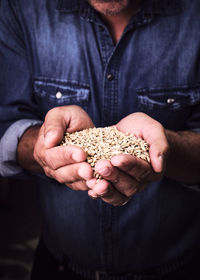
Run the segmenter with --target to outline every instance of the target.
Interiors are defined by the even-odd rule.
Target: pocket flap
[[[89,100],[90,89],[88,85],[86,84],[75,81],[68,81],[55,79],[43,78],[38,78],[34,80],[34,92],[38,97],[42,97],[46,99],[48,101],[53,101],[61,103],[78,103],[85,102]]]
[[[140,102],[147,105],[147,104],[151,106],[159,106],[165,108],[173,109],[175,110],[200,103],[200,86],[194,86],[192,87],[187,87],[167,88],[163,88],[149,89],[145,88],[139,89],[137,90],[137,94]]]

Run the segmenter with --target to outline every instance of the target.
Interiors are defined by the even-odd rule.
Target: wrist
[[[18,143],[17,150],[17,162],[23,169],[36,173],[42,173],[43,171],[42,167],[36,162],[33,156],[34,147],[37,140],[40,129],[40,126],[38,125],[30,127],[26,130],[20,139]]]

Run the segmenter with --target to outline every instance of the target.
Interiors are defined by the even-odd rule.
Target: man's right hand
[[[84,110],[77,106],[73,105],[69,106],[57,107],[49,111],[46,116],[44,123],[40,129],[33,151],[33,158],[43,170],[47,176],[56,180],[61,183],[65,184],[75,190],[89,190],[84,181],[92,178],[93,174],[91,166],[85,162],[86,158],[86,153],[80,148],[72,145],[64,146],[59,145],[63,137],[65,131],[72,132],[77,131],[94,126],[94,125],[90,118]],[[20,159],[20,152],[18,149],[18,156]]]

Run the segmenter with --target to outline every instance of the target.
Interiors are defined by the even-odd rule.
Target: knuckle
[[[68,184],[64,178],[60,178],[59,176],[55,176],[55,179],[61,184]]]
[[[69,145],[69,144],[63,147],[65,148],[62,150],[62,156],[63,160],[67,161],[69,160],[73,160],[73,156],[72,158],[74,151],[74,147]]]
[[[43,167],[45,165],[41,157],[40,151],[39,153],[37,149],[34,149],[33,152],[33,157],[38,164]]]
[[[66,182],[65,178],[64,178],[57,172],[56,172],[47,166],[46,166],[43,168],[46,175],[47,176],[54,179],[61,184],[67,183]]]
[[[49,155],[48,151],[44,151],[42,158],[42,161],[45,162],[46,165],[50,167],[49,160]]]
[[[73,182],[66,180],[68,179],[63,176],[57,171],[58,172],[53,172],[53,176],[55,180],[61,184],[64,184],[71,183]]]
[[[120,179],[120,175],[119,172],[114,172],[110,174],[112,175],[110,176],[114,177],[111,179],[111,181],[113,184],[114,185],[118,184],[119,183],[121,178]]]
[[[152,175],[152,172],[148,170],[145,170],[145,171],[141,173],[137,176],[135,176],[135,178],[139,184],[143,184],[147,182],[149,177]]]
[[[54,178],[61,184],[70,184],[74,183],[74,182],[73,178],[69,178],[68,172],[64,172],[64,170],[61,170],[59,169],[53,172],[54,174]]]
[[[45,122],[48,118],[52,113],[57,111],[57,107],[50,109],[47,113],[45,117]]]
[[[46,153],[45,158],[45,160],[47,164],[51,169],[56,170],[57,169],[56,166],[55,160],[48,154],[50,153]]]
[[[47,176],[54,179],[61,184],[71,185],[75,183],[77,181],[75,177],[74,176],[73,172],[63,172],[65,171],[60,169],[54,170],[49,166],[45,165],[43,168],[46,175]]]
[[[64,174],[60,175],[61,174],[57,175],[57,180],[62,184],[68,184],[72,185],[76,183],[78,180],[79,182],[79,178],[77,178],[73,172],[71,172],[67,173],[69,172],[65,173],[66,174],[71,174],[69,175],[62,175]],[[57,173],[56,171],[55,173]]]
[[[78,191],[83,191],[88,190],[88,189],[84,181],[79,181],[69,184],[71,189]]]
[[[128,198],[129,198],[135,194],[138,190],[138,187],[134,186],[133,188],[133,186],[125,190],[123,194]]]
[[[55,178],[54,177],[50,168],[46,166],[44,166],[43,169],[45,173],[46,176],[51,178]]]
[[[65,182],[64,184],[68,187],[73,190],[75,190],[75,188],[73,186],[73,182],[72,184],[68,183]]]
[[[78,185],[76,185],[78,184],[74,182],[72,183],[65,183],[66,186],[75,191],[80,191],[80,189]]]

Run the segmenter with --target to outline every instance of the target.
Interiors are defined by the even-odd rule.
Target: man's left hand
[[[88,194],[94,198],[100,198],[104,201],[115,206],[118,206],[126,204],[130,198],[138,192],[145,188],[148,183],[161,179],[165,170],[166,160],[169,149],[168,143],[165,135],[165,131],[163,127],[160,123],[143,113],[133,113],[123,119],[116,125],[117,129],[124,132],[128,132],[144,139],[149,145],[150,164],[143,160],[130,155],[119,154],[113,157],[111,161],[105,160],[101,160],[96,164],[95,169],[96,173],[100,174],[103,179],[96,183],[96,179],[93,179],[87,182],[88,187],[90,187]]]

